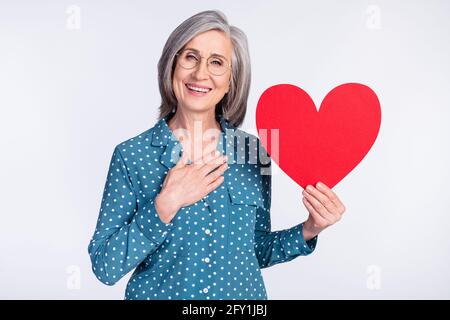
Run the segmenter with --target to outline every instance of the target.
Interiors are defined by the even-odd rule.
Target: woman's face
[[[207,59],[212,55],[218,54],[226,58],[226,60],[231,64],[232,48],[232,44],[230,39],[221,31],[212,30],[200,34],[195,37],[184,46],[184,49],[188,48],[198,51],[198,55],[202,57],[199,64],[195,67],[191,69],[185,69],[177,61],[173,76],[173,89],[178,103],[178,107],[184,108],[185,110],[194,112],[205,111],[210,109],[214,110],[216,105],[229,90],[229,82],[231,78],[231,68],[227,68],[226,72],[221,75],[214,75],[209,72],[207,66]],[[208,88],[207,92],[200,92],[192,87]],[[194,59],[195,56],[189,56],[189,59]],[[212,60],[213,64],[219,62]]]

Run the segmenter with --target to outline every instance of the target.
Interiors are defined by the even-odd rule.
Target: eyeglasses
[[[197,52],[191,49],[185,49],[175,55],[179,58],[177,60],[181,67],[188,69],[192,69],[197,67],[200,63],[203,57]],[[214,75],[219,76],[223,75],[230,67],[231,69],[231,65],[223,56],[211,55],[207,60],[207,68],[210,73]]]

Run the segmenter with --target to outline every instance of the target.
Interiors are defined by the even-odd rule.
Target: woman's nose
[[[198,64],[194,70],[194,74],[196,78],[201,79],[207,79],[209,75],[209,72],[207,67],[207,63],[206,59],[201,59],[200,63]]]

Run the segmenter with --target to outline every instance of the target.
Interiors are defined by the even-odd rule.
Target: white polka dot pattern
[[[259,153],[265,151],[256,137],[234,127],[219,115],[222,131],[217,150],[229,156],[229,169],[224,173],[225,180],[218,188],[194,204],[180,209],[170,225],[159,220],[153,201],[160,190],[167,173],[177,162],[182,146],[172,133],[167,124],[170,115],[162,119],[152,128],[135,137],[120,144],[114,150],[109,169],[96,228],[88,249],[92,263],[93,272],[100,281],[108,285],[113,285],[129,272],[134,270],[126,288],[125,299],[268,299],[260,269],[279,263],[289,261],[300,255],[307,255],[314,251],[318,237],[306,242],[302,236],[302,224],[280,231],[271,231],[270,216],[271,192],[271,174],[260,174],[263,167],[270,173],[270,163],[262,165],[259,160]],[[258,154],[256,163],[249,160],[249,154]]]

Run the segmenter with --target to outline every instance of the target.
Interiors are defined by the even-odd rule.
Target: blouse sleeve
[[[172,223],[166,224],[160,220],[154,205],[154,197],[141,205],[137,199],[127,166],[117,145],[113,153],[104,190],[95,232],[88,246],[88,250],[92,264],[92,269],[97,278],[105,284],[112,285],[137,266],[147,257],[153,253],[162,244],[172,227]]]
[[[307,241],[303,237],[302,229],[304,224],[302,223],[288,229],[277,231],[271,231],[270,209],[271,203],[271,162],[269,162],[266,174],[262,175],[262,185],[263,207],[257,207],[255,230],[255,250],[260,268],[265,268],[280,263],[289,261],[299,256],[304,256],[313,252],[316,246],[317,240],[317,236]]]

